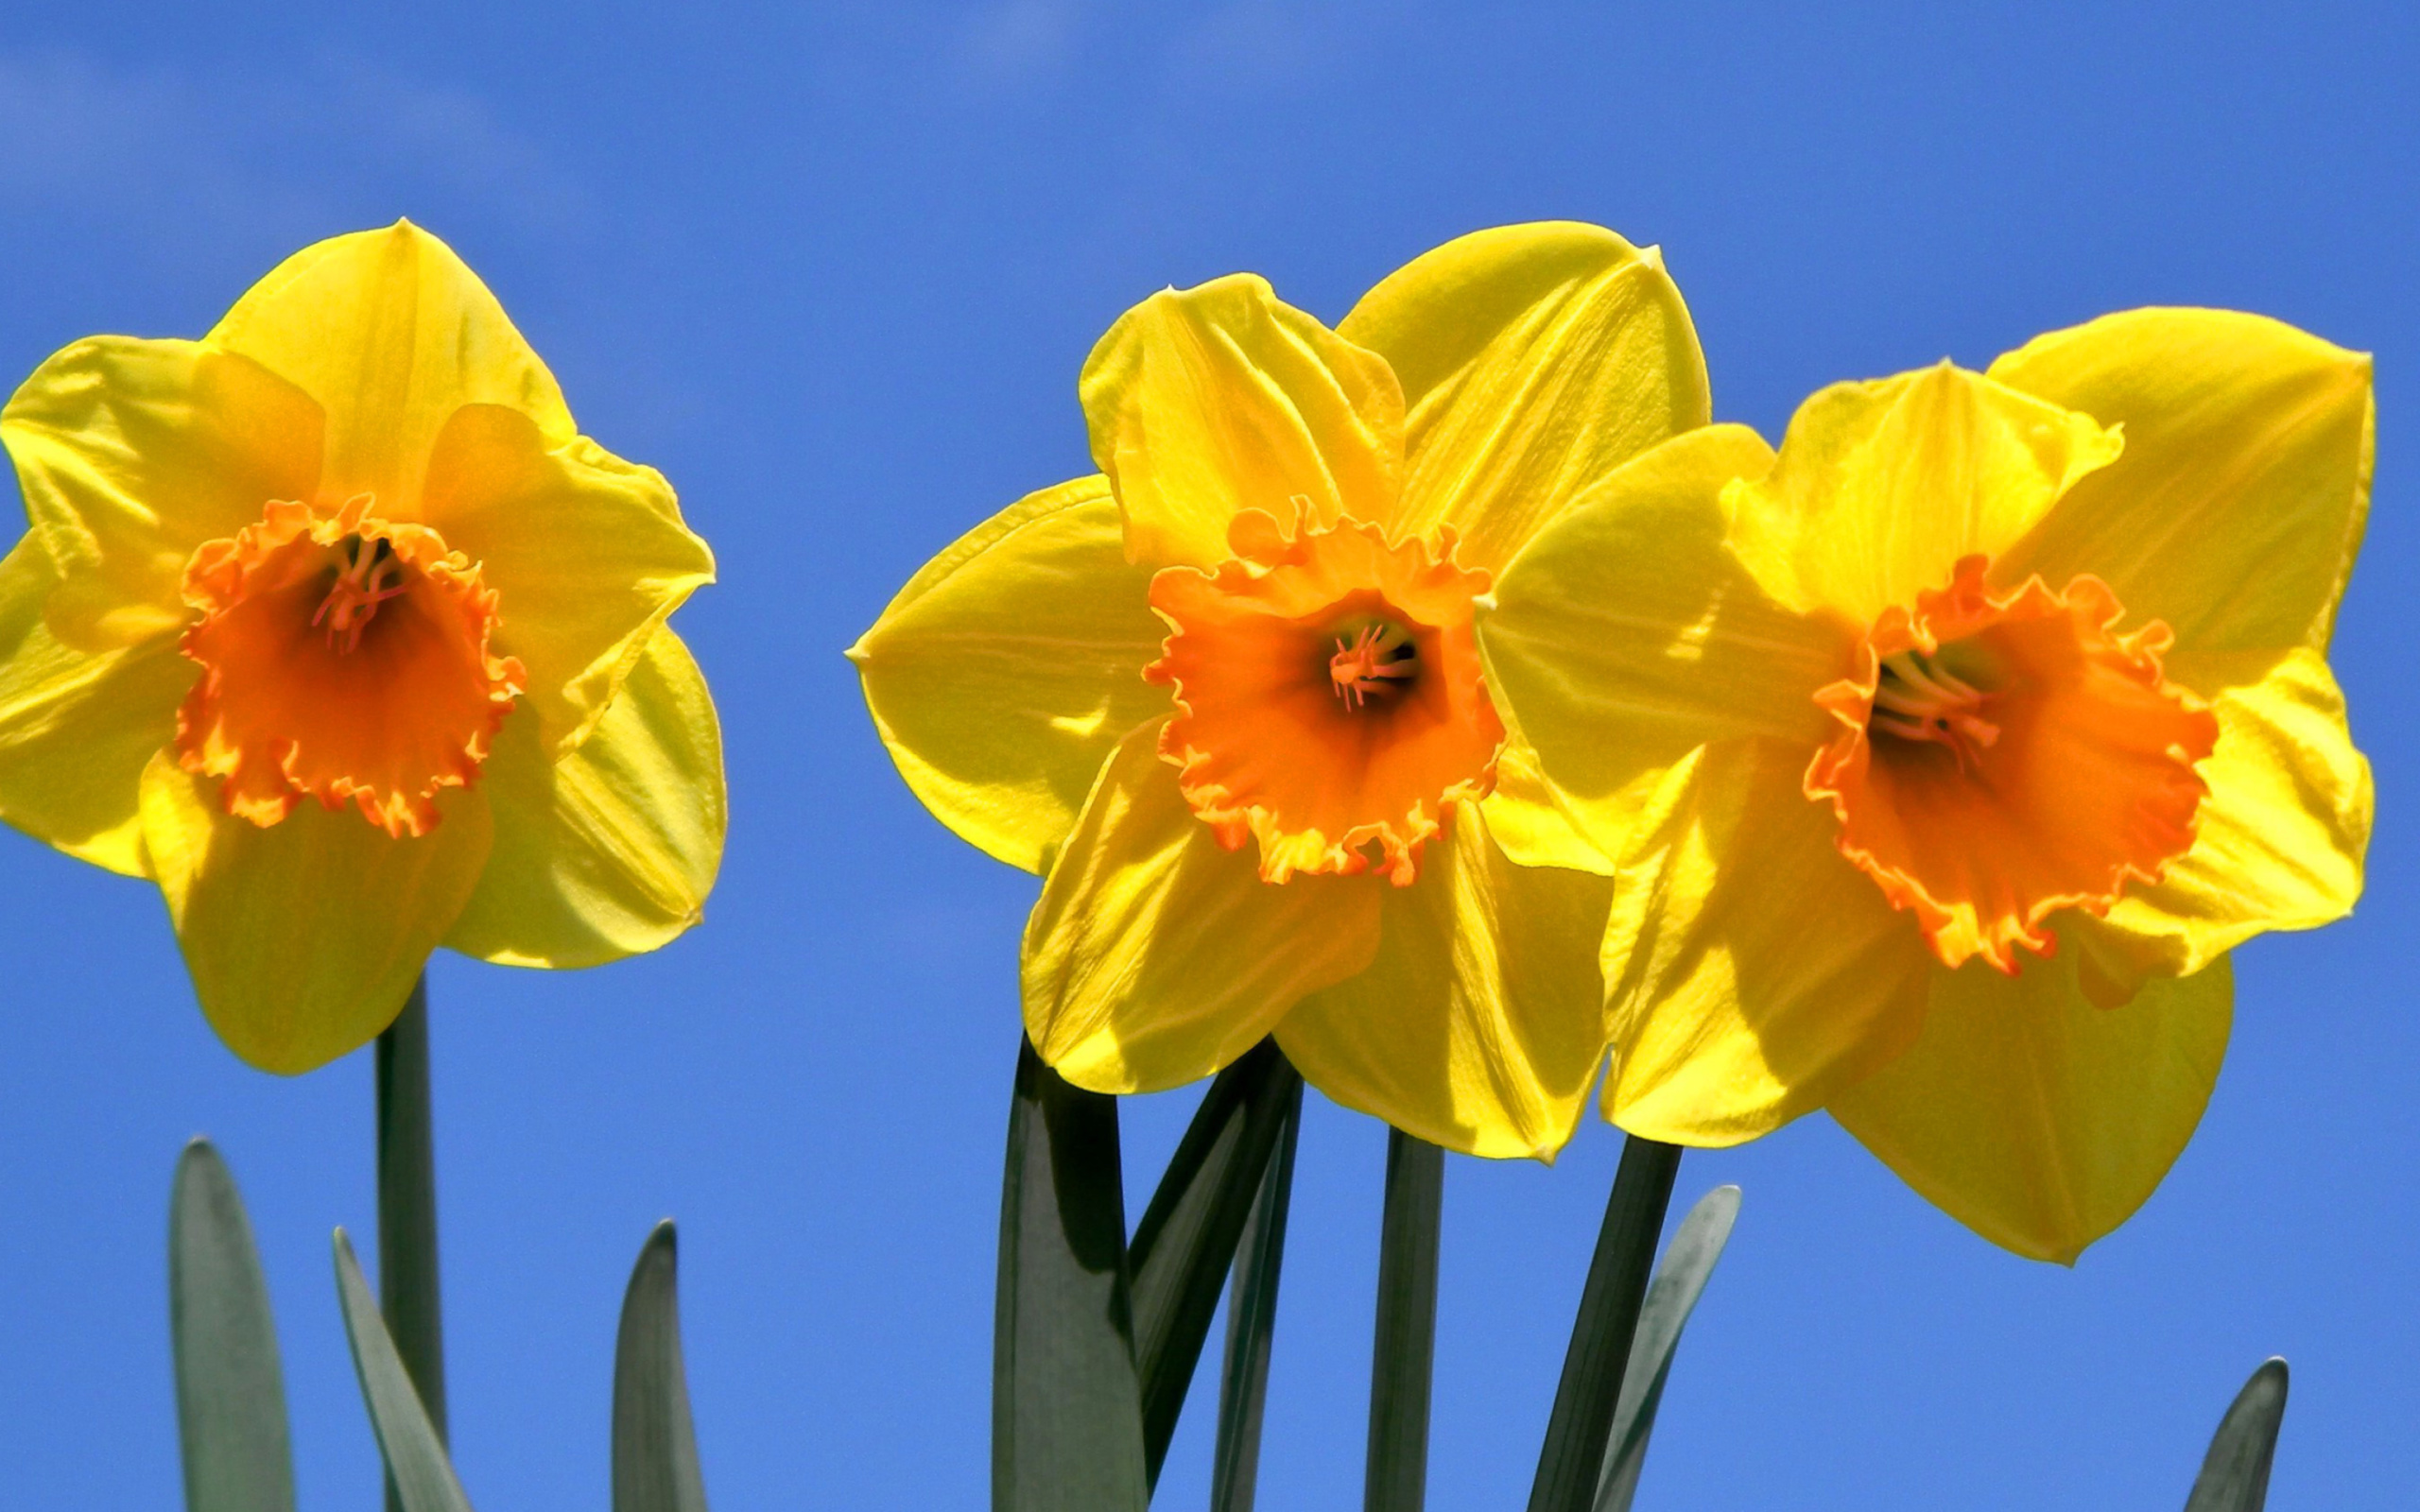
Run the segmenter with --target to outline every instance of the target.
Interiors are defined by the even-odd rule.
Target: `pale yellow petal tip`
[[[1597,1095],[1598,1110],[1603,1121],[1628,1135],[1687,1148],[1719,1149],[1735,1147],[1770,1135],[1810,1110],[1802,1094],[1767,1087],[1752,1097],[1736,1088],[1711,1090],[1703,1086],[1682,1088],[1656,1086],[1624,1094],[1617,1048]]]
[[[1112,1095],[1127,1095],[1167,1089],[1142,1085],[1114,1035],[1099,1032],[1053,1053],[1048,1037],[1036,1039],[1037,1053],[1064,1081],[1084,1091]]]
[[[325,1067],[373,1041],[401,1013],[408,998],[396,1000],[393,1010],[373,1022],[346,1015],[285,1026],[285,1033],[264,1032],[264,1027],[232,1011],[232,1005],[201,1002],[204,1017],[227,1049],[252,1069],[279,1076],[298,1077]],[[365,1027],[353,1034],[333,1037],[324,1031],[339,1017]]]

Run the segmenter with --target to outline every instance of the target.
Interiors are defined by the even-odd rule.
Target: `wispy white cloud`
[[[977,9],[965,19],[958,37],[959,62],[970,81],[994,86],[1013,86],[1056,78],[1073,59],[1080,13],[1076,0],[1002,0]]]
[[[299,77],[254,80],[156,66],[116,66],[76,52],[0,53],[0,220],[67,216],[118,224],[185,239],[257,233],[265,226],[300,235],[345,223],[451,209],[478,215],[512,232],[537,235],[573,229],[589,215],[585,197],[536,143],[510,129],[484,100],[461,91],[402,78],[346,59],[328,59]]]

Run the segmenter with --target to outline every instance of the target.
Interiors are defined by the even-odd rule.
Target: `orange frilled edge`
[[[1453,535],[1390,543],[1379,527],[1348,519],[1331,527],[1284,529],[1270,515],[1246,510],[1229,530],[1234,558],[1211,571],[1171,566],[1153,576],[1150,602],[1172,630],[1146,678],[1171,686],[1177,713],[1163,729],[1160,747],[1192,808],[1229,850],[1257,838],[1262,879],[1280,884],[1298,872],[1353,874],[1375,868],[1398,886],[1415,881],[1422,845],[1441,833],[1454,802],[1490,794],[1505,731],[1485,688],[1473,628],[1473,599],[1488,588],[1488,575],[1453,564]]]
[[[1913,911],[1935,955],[1952,969],[1978,954],[2014,975],[2019,948],[2048,956],[2055,945],[2044,920],[2062,907],[2104,914],[2130,882],[2153,882],[2190,844],[2206,784],[2194,768],[2217,742],[2218,721],[2199,698],[2165,679],[2161,660],[2172,637],[2157,620],[2123,636],[2111,631],[2123,610],[2105,583],[2085,575],[2054,593],[2037,576],[2004,593],[1985,586],[1986,558],[1961,560],[1948,589],[1921,593],[1913,610],[1886,610],[1865,638],[1859,676],[1823,688],[1816,700],[1844,727],[1815,757],[1803,782],[1808,798],[1830,802],[1841,823],[1836,844],[1898,907]]]
[[[183,595],[201,616],[182,636],[182,652],[203,669],[179,713],[178,750],[185,770],[222,778],[226,811],[265,826],[277,823],[307,794],[334,811],[352,802],[368,820],[398,837],[424,833],[438,822],[437,794],[472,783],[526,679],[521,662],[489,649],[499,620],[498,598],[474,564],[429,527],[377,520],[365,495],[330,513],[295,502],[271,502],[261,522],[199,548],[187,565]]]

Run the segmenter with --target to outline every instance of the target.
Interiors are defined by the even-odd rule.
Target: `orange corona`
[[[1173,632],[1145,677],[1171,686],[1179,713],[1162,730],[1161,754],[1178,768],[1185,799],[1229,850],[1258,838],[1262,880],[1281,884],[1297,872],[1356,874],[1375,867],[1397,886],[1416,881],[1422,845],[1441,833],[1454,800],[1489,795],[1505,731],[1484,689],[1473,633],[1473,602],[1489,578],[1453,564],[1454,536],[1390,544],[1377,527],[1357,522],[1283,532],[1270,516],[1248,510],[1230,532],[1237,557],[1212,571],[1172,566],[1154,575],[1150,601]]]
[[[336,810],[351,801],[372,823],[398,836],[424,834],[438,822],[437,794],[472,783],[526,679],[521,662],[489,650],[499,618],[497,593],[483,584],[481,571],[428,526],[390,524],[370,515],[371,498],[360,495],[332,512],[285,501],[270,503],[261,523],[197,549],[185,574],[185,598],[201,615],[182,635],[182,653],[203,668],[178,714],[177,749],[185,770],[224,778],[221,800],[227,811],[264,825],[278,823],[306,795]]]
[[[2080,576],[2055,594],[2036,577],[2005,593],[1986,587],[1987,558],[1961,559],[1946,589],[1921,593],[1913,610],[1887,610],[1864,640],[1860,676],[1824,687],[1816,701],[1845,727],[1809,764],[1806,793],[1830,802],[1839,819],[1838,849],[1878,885],[1894,906],[1911,910],[1935,955],[1952,969],[1979,954],[2005,973],[2018,970],[2018,948],[2048,956],[2056,943],[2044,922],[2066,906],[2105,915],[2130,882],[2152,882],[2192,843],[2195,814],[2208,787],[2194,766],[2213,750],[2219,725],[2204,702],[2164,679],[2160,659],[2171,637],[2158,621],[2122,636],[2111,632],[2123,610],[2097,577]]]

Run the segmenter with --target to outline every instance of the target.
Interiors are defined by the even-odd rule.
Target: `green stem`
[[[375,1058],[380,1305],[395,1346],[441,1442],[446,1433],[425,976],[418,979],[401,1014],[377,1039]],[[400,1501],[390,1477],[386,1500],[389,1512],[399,1512]]]
[[[1382,1226],[1365,1494],[1365,1512],[1421,1512],[1424,1503],[1432,1371],[1443,1162],[1443,1150],[1399,1130],[1391,1130]]]
[[[1587,1512],[1594,1506],[1639,1316],[1682,1152],[1675,1146],[1630,1135],[1625,1143],[1583,1290],[1529,1506],[1530,1512]]]
[[[1279,1143],[1264,1173],[1249,1223],[1235,1258],[1214,1460],[1211,1506],[1214,1512],[1252,1512],[1256,1491],[1256,1478],[1278,1292],[1303,1099],[1303,1083],[1295,1077],[1288,1091]]]

